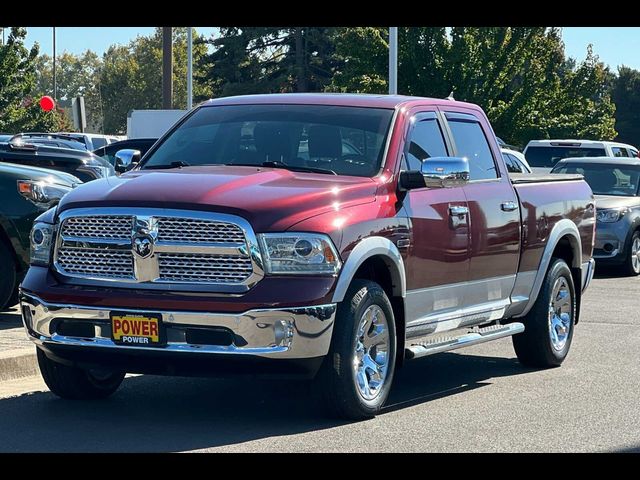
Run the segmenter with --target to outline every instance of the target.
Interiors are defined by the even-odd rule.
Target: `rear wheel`
[[[86,400],[106,398],[116,391],[124,379],[125,372],[98,369],[86,370],[76,367],[65,365],[48,358],[44,352],[38,348],[37,353],[38,364],[43,378],[50,391],[60,397],[65,399]]]
[[[533,307],[523,320],[525,331],[512,337],[514,348],[519,361],[524,365],[535,367],[553,367],[561,365],[569,351],[573,335],[576,307],[576,298],[573,280],[570,269],[565,261],[561,259],[554,259],[549,268],[537,299]]]
[[[630,242],[626,255],[625,263],[624,268],[627,274],[634,276],[640,275],[640,231],[635,231],[632,236]]]
[[[379,413],[388,396],[394,373],[396,350],[396,336],[393,312],[390,302],[385,292],[377,283],[365,280],[354,280],[347,293],[343,302],[339,305],[330,350],[319,373],[319,384],[328,407],[339,417],[355,420],[370,418]]]
[[[11,251],[2,239],[0,239],[0,310],[3,310],[14,305],[17,301],[17,274],[15,262]]]

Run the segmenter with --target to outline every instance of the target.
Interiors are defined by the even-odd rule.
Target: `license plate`
[[[155,346],[165,344],[162,320],[161,314],[137,314],[122,312],[111,312],[110,316],[112,328],[112,340],[118,344],[134,346]]]

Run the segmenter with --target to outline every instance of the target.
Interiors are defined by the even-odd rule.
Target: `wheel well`
[[[381,256],[374,256],[367,259],[357,270],[354,278],[369,280],[377,283],[383,288],[389,299],[392,306],[395,322],[397,342],[396,355],[396,367],[402,366],[404,358],[405,330],[405,322],[404,299],[399,295],[394,295],[393,279],[389,267]]]
[[[14,265],[16,272],[21,272],[20,264],[16,253],[10,240],[4,229],[0,225],[0,241],[8,248],[9,252],[12,257]]]
[[[552,257],[559,258],[564,260],[570,268],[574,285],[576,297],[576,318],[575,323],[578,323],[580,311],[582,288],[582,273],[581,268],[573,266],[576,260],[580,261],[582,260],[575,258],[575,252],[570,239],[569,235],[563,236],[555,247]]]

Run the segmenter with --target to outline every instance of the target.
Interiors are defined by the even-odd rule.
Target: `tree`
[[[162,109],[162,29],[158,27],[152,36],[138,36],[126,46],[112,45],[104,54],[102,68],[100,72],[100,91],[103,102],[104,118],[104,131],[110,133],[122,133],[126,131],[126,121],[128,112],[132,109]],[[173,54],[174,58],[173,69],[173,108],[185,109],[187,105],[186,92],[187,51],[186,38],[186,28],[174,28]],[[199,65],[201,59],[206,53],[206,46],[198,34],[194,32],[193,57],[195,66]],[[206,98],[210,96],[205,85],[194,81],[194,98]],[[194,78],[198,77],[198,72],[194,71]]]
[[[399,93],[442,98],[453,92],[456,99],[477,103],[483,107],[498,133],[510,143],[523,144],[532,138],[573,137],[577,136],[596,139],[611,139],[616,135],[613,120],[614,107],[607,92],[607,69],[589,49],[586,59],[578,65],[573,59],[566,59],[559,29],[540,27],[454,27],[449,30],[438,27],[399,28],[399,58],[398,65]],[[336,56],[341,63],[327,90],[386,93],[388,69],[388,28],[367,27],[343,29],[336,37]]]
[[[611,87],[611,96],[616,106],[615,121],[615,127],[618,133],[616,140],[622,142],[634,145],[640,145],[640,71],[628,67],[623,65],[618,68],[618,76],[613,79]]]
[[[103,105],[99,86],[102,63],[100,58],[95,52],[88,50],[79,56],[66,52],[56,57],[57,91],[57,99],[60,105],[64,106],[66,115],[71,125],[73,117],[71,109],[72,101],[76,96],[84,96],[88,132],[99,133],[103,131]],[[53,95],[53,79],[52,58],[46,54],[38,57],[36,63],[37,80],[36,89],[39,95]]]
[[[210,87],[214,96],[225,96],[252,93],[266,93],[320,91],[330,82],[335,72],[334,44],[333,38],[337,29],[332,27],[227,27],[220,29],[220,37],[207,41],[215,48],[212,53],[202,58],[200,65],[201,69],[200,81]]]
[[[6,43],[0,46],[0,131],[4,132],[15,133],[22,131],[54,131],[58,130],[62,120],[60,110],[56,109],[51,112],[43,112],[34,96],[36,83],[36,60],[39,48],[36,43],[29,51],[24,45],[26,29],[18,27],[12,27],[8,36]]]

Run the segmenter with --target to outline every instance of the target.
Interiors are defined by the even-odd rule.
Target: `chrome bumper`
[[[589,262],[583,263],[581,268],[582,278],[582,292],[584,292],[588,287],[590,283],[593,278],[595,270],[595,261],[592,257]]]
[[[213,313],[202,312],[145,310],[97,307],[48,303],[36,296],[23,291],[20,295],[23,322],[30,337],[36,344],[80,346],[88,349],[99,348],[120,351],[145,350],[210,354],[230,354],[274,358],[300,359],[324,356],[328,353],[336,312],[336,304],[281,309],[266,309],[252,310],[239,314]],[[111,338],[110,310],[135,313],[161,313],[164,327],[172,333],[166,345],[161,347],[125,346],[113,342]],[[234,334],[236,341],[231,345],[213,345],[191,344],[186,342],[185,328],[225,327]],[[55,332],[54,319],[75,320],[94,325],[95,336],[90,338],[65,336]]]

